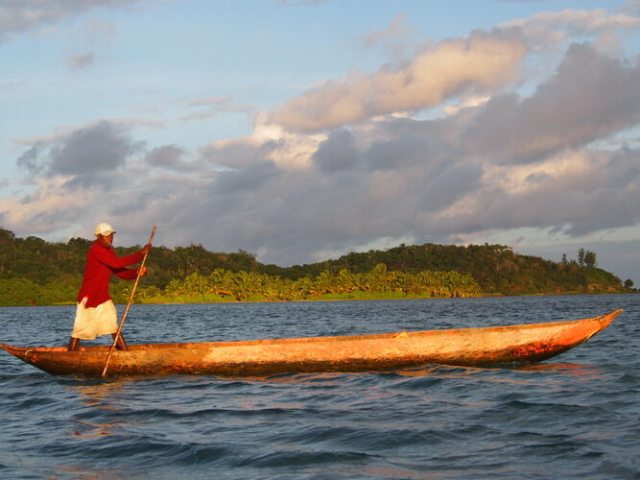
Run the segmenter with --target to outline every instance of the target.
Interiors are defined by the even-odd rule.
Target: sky
[[[199,244],[215,252],[249,251],[260,261],[284,266],[317,262],[350,252],[389,248],[402,244],[502,244],[519,253],[553,260],[576,259],[581,248],[597,253],[598,266],[640,285],[640,1],[461,0],[0,0],[0,226],[22,237],[33,235],[55,243],[74,237],[91,238],[96,222],[110,222],[117,230],[116,245],[144,244],[153,224],[157,225],[156,244],[171,247]]]

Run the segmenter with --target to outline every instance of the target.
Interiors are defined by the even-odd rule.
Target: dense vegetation
[[[401,246],[387,250],[348,254],[338,259],[313,264],[284,267],[261,264],[252,254],[242,251],[235,253],[213,253],[198,245],[172,248],[155,247],[147,262],[150,272],[143,282],[136,299],[146,302],[178,302],[264,300],[268,301],[353,298],[456,297],[487,295],[547,294],[574,293],[619,292],[634,286],[628,279],[624,286],[616,276],[598,268],[595,253],[580,249],[577,260],[554,262],[540,258],[515,254],[510,248],[498,245],[472,245],[465,247],[427,244],[419,246]],[[36,237],[18,238],[10,231],[0,228],[0,305],[45,305],[75,302],[75,295],[80,284],[86,253],[92,241],[74,237],[65,243],[50,243]],[[115,301],[126,302],[132,283],[115,280],[111,287]],[[116,249],[119,255],[130,253],[141,246]]]
[[[328,269],[346,268],[355,272],[367,271],[379,263],[384,263],[388,269],[409,272],[428,270],[455,271],[472,276],[478,283],[484,294],[503,295],[613,292],[625,290],[619,278],[597,267],[596,253],[579,249],[578,260],[567,261],[566,254],[561,262],[555,262],[532,256],[518,255],[508,247],[499,245],[479,245],[459,246],[427,244],[419,246],[409,246],[403,245],[384,251],[371,251],[364,253],[351,253],[336,260],[332,260],[302,267],[292,267],[293,272],[299,268],[312,274]]]

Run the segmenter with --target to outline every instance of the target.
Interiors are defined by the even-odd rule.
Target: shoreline
[[[546,297],[588,295],[617,295],[640,294],[639,288],[626,291],[570,292],[538,293],[529,293],[514,295],[498,293],[489,293],[477,295],[453,296],[442,296],[399,294],[375,294],[367,295],[341,294],[330,294],[312,298],[290,299],[249,298],[240,300],[213,296],[203,296],[199,298],[173,297],[153,297],[146,299],[142,298],[134,300],[133,304],[144,305],[168,305],[213,304],[268,303],[299,303],[345,301],[383,301],[437,299],[469,299],[511,297]],[[0,308],[31,307],[53,307],[76,306],[76,301],[70,301],[47,304],[40,304],[0,305]],[[127,299],[113,299],[117,305],[126,305]]]

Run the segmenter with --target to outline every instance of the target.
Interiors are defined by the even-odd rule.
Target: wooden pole
[[[115,336],[114,337],[113,342],[110,347],[108,353],[102,373],[102,377],[106,376],[111,356],[114,349],[120,336],[128,313],[131,306],[141,277],[141,273],[146,261],[149,252],[145,252],[145,254],[138,270],[138,273],[133,287],[130,296],[128,303],[124,311]],[[151,244],[153,240],[157,227],[154,225],[150,234],[147,244]]]

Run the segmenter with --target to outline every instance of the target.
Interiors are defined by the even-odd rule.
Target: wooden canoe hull
[[[422,331],[350,336],[297,338],[223,342],[179,343],[130,345],[127,351],[113,351],[108,370],[109,376],[146,375],[204,374],[226,376],[264,376],[282,373],[345,372],[385,370],[404,368],[431,363],[452,365],[489,367],[510,364],[538,362],[559,354],[587,340],[607,327],[623,310],[617,310],[601,316],[577,320],[506,326]],[[107,346],[84,347],[78,352],[68,352],[65,347],[18,347],[0,344],[1,348],[24,361],[51,374],[100,377],[109,351]]]

